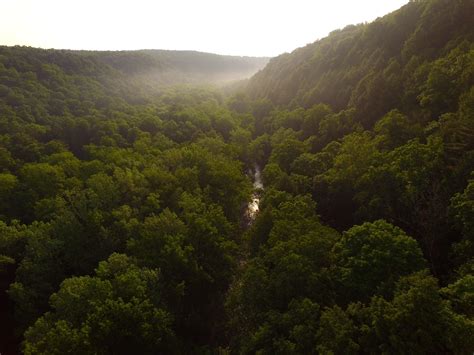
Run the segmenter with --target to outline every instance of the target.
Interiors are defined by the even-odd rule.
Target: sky
[[[163,49],[194,50],[228,55],[255,56],[272,56],[291,51],[328,35],[331,31],[348,25],[371,21],[403,6],[408,0],[241,0],[0,0],[0,45],[23,45],[45,48],[103,50]]]

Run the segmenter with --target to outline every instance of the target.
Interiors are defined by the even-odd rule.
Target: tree
[[[355,303],[350,304],[345,311],[336,306],[326,309],[322,312],[318,336],[318,351],[325,353],[357,353],[361,351],[365,353],[452,353],[469,354],[474,347],[472,336],[474,329],[474,324],[472,320],[454,312],[449,302],[441,298],[439,289],[436,280],[425,272],[421,271],[401,278],[396,284],[393,297],[386,298],[379,296],[372,297],[369,304]]]
[[[471,180],[465,189],[462,193],[458,193],[451,199],[451,203],[449,209],[452,220],[455,222],[458,229],[462,235],[462,239],[453,246],[455,255],[457,259],[457,263],[461,268],[462,273],[470,273],[474,267],[474,259],[473,261],[474,250],[474,180]]]
[[[357,342],[356,333],[357,335],[357,329],[353,322],[347,313],[337,306],[333,306],[324,310],[321,315],[318,332],[317,333],[317,352],[324,354],[358,354],[361,349],[360,345]]]
[[[420,272],[400,279],[397,285],[393,300],[387,301],[379,297],[373,297],[367,311],[369,315],[369,324],[373,324],[373,327],[362,345],[366,349],[377,351],[413,353],[427,352],[432,353],[443,353],[447,352],[470,353],[474,348],[472,337],[474,329],[474,323],[463,316],[455,313],[448,302],[444,301],[440,296],[436,280],[424,272]]]
[[[392,110],[384,116],[375,124],[374,131],[377,135],[382,148],[391,150],[404,144],[411,139],[415,138],[421,134],[421,128],[413,125],[406,116],[397,110]]]
[[[270,157],[270,162],[278,164],[283,171],[289,172],[291,165],[296,158],[307,151],[307,147],[304,142],[294,139],[288,138],[276,144],[273,148],[272,153]]]
[[[265,352],[270,353],[311,353],[316,344],[315,337],[320,307],[332,304],[335,298],[333,284],[331,279],[330,268],[335,261],[332,249],[339,236],[336,231],[321,225],[315,212],[315,205],[309,196],[279,196],[280,201],[271,207],[271,214],[267,214],[270,207],[266,206],[257,219],[256,224],[262,218],[271,218],[271,224],[265,220],[266,227],[257,227],[251,233],[252,238],[258,238],[261,245],[255,257],[248,261],[242,274],[231,286],[227,302],[230,318],[230,323],[235,333],[234,339],[236,350],[245,353]],[[255,235],[260,232],[269,233],[269,237]]]
[[[359,226],[355,226],[344,233],[341,239],[335,246],[334,250],[337,256],[337,273],[343,288],[338,293],[345,302],[357,300],[366,301],[373,295],[381,295],[388,296],[392,294],[396,282],[401,277],[423,269],[426,265],[420,248],[415,240],[408,236],[401,229],[381,220],[370,223],[365,223]]]
[[[158,351],[169,352],[176,351],[175,337],[172,328],[172,318],[163,306],[160,294],[160,286],[159,271],[151,269],[139,268],[126,256],[121,254],[113,254],[105,261],[100,263],[94,277],[86,276],[69,278],[62,282],[59,291],[51,296],[52,311],[45,314],[40,318],[25,332],[24,354],[99,353],[128,354],[135,351],[145,354],[152,354]]]
[[[15,189],[18,184],[18,180],[16,176],[12,174],[8,173],[0,173],[0,213],[8,213],[8,211],[12,206],[12,201],[14,194]]]

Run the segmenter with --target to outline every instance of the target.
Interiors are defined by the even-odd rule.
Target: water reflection
[[[252,200],[248,204],[247,211],[247,215],[250,225],[254,220],[259,212],[260,194],[260,190],[263,189],[263,184],[261,178],[261,170],[259,166],[255,164],[254,170],[252,173],[254,179],[253,188],[254,186],[254,191],[252,195]]]

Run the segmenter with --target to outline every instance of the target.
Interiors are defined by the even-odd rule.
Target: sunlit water
[[[253,222],[257,215],[259,211],[260,196],[260,192],[259,190],[263,189],[263,184],[261,178],[261,171],[259,166],[255,164],[255,170],[253,171],[254,183],[253,182],[254,191],[252,195],[252,200],[248,204],[247,211],[247,215],[249,222],[249,224]]]

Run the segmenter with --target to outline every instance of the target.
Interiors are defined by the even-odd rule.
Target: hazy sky
[[[27,45],[37,47],[52,48],[112,50],[127,49],[189,49],[224,54],[264,56],[273,56],[287,52],[323,37],[331,31],[349,24],[371,21],[402,6],[407,0],[226,0],[0,0],[0,45]]]

